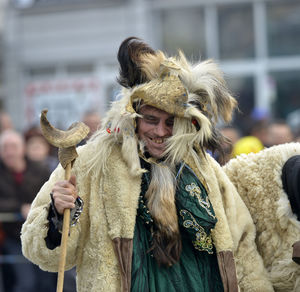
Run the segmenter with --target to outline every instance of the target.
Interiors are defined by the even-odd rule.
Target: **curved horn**
[[[61,148],[65,148],[75,146],[86,137],[89,132],[89,127],[82,122],[77,122],[71,125],[71,126],[67,131],[63,131],[55,128],[51,125],[46,117],[48,110],[43,110],[41,114],[40,123],[43,134],[49,143],[57,147]]]

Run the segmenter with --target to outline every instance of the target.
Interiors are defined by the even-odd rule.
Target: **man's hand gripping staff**
[[[49,143],[59,148],[58,155],[59,160],[62,166],[65,170],[65,182],[69,187],[69,192],[76,195],[74,186],[75,182],[73,176],[70,184],[69,182],[71,175],[71,167],[78,155],[76,151],[76,145],[88,135],[89,129],[83,122],[77,122],[71,125],[67,131],[63,131],[55,128],[48,122],[46,115],[48,110],[43,110],[40,119],[41,127],[43,134]],[[59,264],[57,286],[57,292],[62,292],[63,290],[64,273],[67,247],[67,240],[69,232],[70,218],[70,208],[65,208],[67,203],[71,207],[73,202],[66,200],[57,205],[59,214],[63,211],[63,224],[61,244],[61,250]],[[70,196],[66,196],[66,198],[73,198]],[[56,185],[54,189],[60,187]]]

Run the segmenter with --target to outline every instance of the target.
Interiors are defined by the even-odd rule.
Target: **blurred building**
[[[3,55],[4,49],[4,35],[5,15],[5,10],[7,3],[8,0],[0,0],[0,109],[1,111],[2,101],[5,95],[4,92],[4,68],[3,64],[4,54]]]
[[[17,127],[21,128],[36,121],[41,109],[47,107],[49,111],[49,119],[56,122],[58,127],[63,127],[79,117],[83,112],[91,108],[99,108],[100,113],[104,112],[117,93],[116,76],[118,72],[116,55],[120,41],[129,36],[138,36],[154,47],[172,53],[181,48],[191,60],[199,58],[213,58],[219,61],[232,90],[237,96],[243,116],[237,116],[238,123],[242,125],[255,108],[279,118],[284,118],[291,112],[300,107],[300,0],[294,0],[130,0],[12,0],[6,7],[6,13],[1,54],[3,65],[4,94],[1,94],[3,107],[11,113]]]

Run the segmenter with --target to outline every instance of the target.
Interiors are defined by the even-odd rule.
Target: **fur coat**
[[[107,162],[105,174],[95,168],[88,174],[84,169],[85,161],[98,149],[92,141],[86,145],[79,148],[79,156],[73,165],[73,173],[76,174],[78,194],[84,201],[84,209],[77,224],[71,227],[67,250],[66,269],[76,266],[77,274],[77,288],[79,292],[120,291],[130,291],[132,244],[139,196],[141,188],[141,175],[132,177],[122,155],[120,146],[116,144],[110,152]],[[207,186],[208,194],[216,214],[218,221],[212,233],[212,237],[216,248],[220,271],[225,291],[238,291],[237,280],[240,291],[255,292],[266,292],[273,291],[262,262],[254,243],[255,233],[255,228],[249,212],[233,186],[216,161],[208,155],[200,154],[201,158],[201,170],[196,167],[191,157],[187,155],[186,162]],[[29,260],[35,263],[45,270],[57,272],[60,247],[51,250],[46,247],[45,238],[47,236],[48,224],[47,216],[49,211],[50,199],[49,195],[55,182],[63,179],[63,170],[60,165],[52,174],[49,180],[42,188],[34,200],[28,217],[23,226],[21,234],[23,253]]]
[[[258,249],[263,258],[264,264],[268,271],[275,290],[283,292],[291,291],[295,292],[300,291],[300,266],[292,261],[292,256],[293,250],[292,246],[295,242],[300,240],[300,223],[292,212],[288,197],[284,190],[281,177],[283,164],[292,156],[300,154],[300,143],[291,143],[271,147],[255,154],[242,155],[229,161],[223,168],[230,179],[236,187],[239,193],[249,210],[251,214],[257,230],[256,241]]]

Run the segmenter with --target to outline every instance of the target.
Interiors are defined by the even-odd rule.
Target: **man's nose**
[[[160,137],[163,137],[168,136],[169,132],[168,128],[166,126],[163,122],[160,122],[155,128],[155,134]]]

